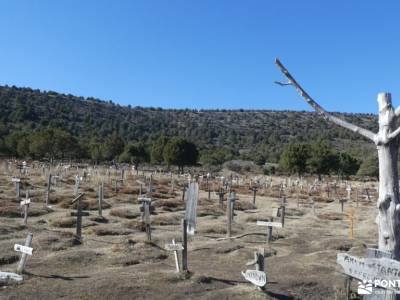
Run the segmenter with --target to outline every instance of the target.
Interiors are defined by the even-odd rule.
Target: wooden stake
[[[24,271],[28,254],[24,253],[23,253],[19,262],[16,272],[18,274],[22,274]],[[28,235],[26,239],[24,247],[25,246],[30,247],[32,243],[33,235],[32,233],[28,233]]]
[[[227,208],[226,212],[227,220],[227,237],[231,237],[231,231],[232,213],[232,202],[230,198],[231,197],[228,197],[227,202]]]
[[[187,255],[188,251],[187,250],[187,223],[186,219],[182,219],[182,241],[183,245],[182,256],[182,271],[188,271],[188,259]]]
[[[178,251],[174,251],[174,255],[176,267],[176,271],[178,272],[180,271],[180,267],[178,257]],[[172,244],[175,245],[175,239],[172,239]]]
[[[51,185],[51,180],[52,176],[50,173],[48,176],[47,188],[46,199],[46,206],[49,206],[50,191]]]

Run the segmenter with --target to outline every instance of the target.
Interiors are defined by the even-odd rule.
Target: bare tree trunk
[[[379,198],[377,204],[379,211],[377,219],[379,234],[379,249],[389,251],[393,253],[395,259],[400,260],[400,239],[399,216],[399,188],[397,164],[398,156],[398,139],[395,138],[386,143],[377,145],[379,164]],[[378,139],[384,141],[389,134],[395,130],[395,114],[391,102],[391,96],[387,93],[382,93],[378,95],[379,113],[379,126]]]
[[[348,122],[330,114],[311,98],[308,94],[296,81],[277,58],[276,63],[280,70],[288,79],[287,83],[275,82],[281,85],[291,85],[296,89],[309,105],[313,107],[315,111],[322,115],[325,119],[359,134],[369,139],[375,143],[377,147],[379,163],[379,197],[377,202],[377,206],[379,211],[376,221],[379,233],[379,249],[391,252],[396,260],[400,260],[400,216],[399,181],[397,168],[400,127],[396,128],[396,121],[400,116],[400,108],[394,110],[392,105],[390,93],[380,93],[377,98],[379,109],[379,130],[376,134],[370,131]],[[397,299],[395,295],[384,298]]]

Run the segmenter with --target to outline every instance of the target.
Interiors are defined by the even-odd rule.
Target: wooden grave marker
[[[20,187],[21,179],[17,177],[12,177],[12,182],[16,183],[15,184],[16,190],[16,197],[19,202],[20,196]]]
[[[148,241],[151,241],[151,220],[150,213],[154,211],[154,207],[152,206],[151,205],[152,199],[148,197],[139,197],[138,200],[141,205],[140,209],[142,222],[144,224],[145,228],[146,234]]]
[[[14,245],[14,250],[22,253],[21,258],[18,264],[16,271],[17,274],[21,274],[23,273],[25,268],[28,255],[32,255],[33,250],[31,247],[33,236],[33,234],[32,233],[28,233],[26,240],[24,245],[20,245],[18,244]]]
[[[191,182],[189,185],[187,195],[186,207],[185,214],[185,219],[187,222],[187,226],[188,234],[193,235],[195,235],[194,234],[196,230],[197,212],[197,208],[199,195],[199,186],[197,182]]]
[[[273,217],[271,217],[270,222],[261,221],[257,221],[256,225],[257,224],[259,226],[263,226],[267,227],[267,231],[266,236],[267,241],[269,244],[272,240],[273,236],[273,232],[272,228],[274,227],[279,228],[283,228],[282,223],[278,222],[273,222]]]
[[[254,265],[255,266],[255,270],[246,270],[246,272],[241,272],[243,277],[250,282],[256,286],[262,289],[264,289],[265,286],[267,282],[267,277],[266,277],[264,261],[265,261],[265,254],[264,249],[259,249],[258,251],[254,252],[254,260],[247,263],[246,266],[250,266]]]
[[[172,244],[167,244],[165,245],[165,249],[168,251],[173,251],[174,253],[175,262],[176,266],[176,271],[179,272],[180,270],[180,268],[178,256],[178,251],[183,251],[184,249],[184,248],[181,243],[175,243],[175,239],[172,239]]]
[[[87,213],[83,213],[82,211],[81,200],[85,194],[84,193],[80,193],[76,198],[72,200],[71,204],[77,203],[76,206],[77,211],[76,212],[76,218],[77,216],[76,225],[76,232],[75,241],[77,244],[81,244],[82,242],[82,216],[87,215],[89,214]]]
[[[26,227],[27,223],[28,216],[29,204],[31,203],[31,199],[29,197],[29,192],[27,189],[25,199],[22,199],[22,200],[19,205],[24,207],[24,219],[23,223]]]

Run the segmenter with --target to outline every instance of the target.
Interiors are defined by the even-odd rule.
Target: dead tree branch
[[[329,113],[310,97],[308,93],[302,88],[277,58],[275,62],[278,67],[283,74],[288,79],[288,83],[283,85],[293,85],[299,93],[312,108],[326,119],[342,127],[350,130],[354,132],[358,133],[374,142],[376,141],[376,134],[368,130],[353,124],[334,116]]]

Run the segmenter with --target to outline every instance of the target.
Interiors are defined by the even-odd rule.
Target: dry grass
[[[50,224],[55,227],[64,228],[71,228],[76,226],[76,217],[63,217],[61,218],[55,219],[50,221]]]
[[[98,236],[117,235],[127,235],[132,233],[132,231],[131,230],[123,229],[121,228],[108,225],[100,225],[92,228],[91,231],[94,234]]]
[[[125,208],[125,207],[123,208],[115,208],[111,209],[110,214],[112,216],[129,219],[134,219],[140,216],[140,212],[136,211],[133,211],[133,209]]]

